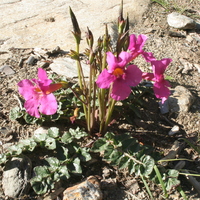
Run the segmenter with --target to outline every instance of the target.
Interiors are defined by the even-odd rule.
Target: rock
[[[182,86],[176,86],[172,95],[168,98],[170,111],[173,112],[188,112],[191,106],[194,101],[194,97],[188,89]]]
[[[97,178],[93,176],[91,176],[87,178],[87,180],[79,184],[72,187],[67,188],[63,193],[63,200],[101,200],[103,199],[101,190],[100,189],[100,184]]]
[[[176,125],[172,127],[172,128],[168,133],[169,136],[171,136],[179,132],[180,129],[179,126]]]
[[[169,106],[168,99],[164,102],[165,103],[159,102],[159,106],[161,114],[165,114],[169,112]]]
[[[75,44],[73,36],[71,32],[73,30],[69,12],[69,6],[71,7],[77,18],[82,32],[82,36],[81,53],[86,47],[85,36],[85,32],[88,26],[94,34],[94,41],[97,41],[98,37],[105,33],[104,24],[105,23],[112,25],[109,27],[114,27],[117,21],[120,3],[122,1],[110,0],[103,0],[99,1],[89,0],[79,1],[81,0],[55,0],[57,1],[49,0],[1,0],[0,3],[1,22],[0,29],[0,39],[1,41],[0,50],[6,50],[12,47],[26,48],[31,47],[35,47],[52,49],[57,45],[66,50],[73,49],[75,48]],[[150,0],[145,0],[141,1],[137,0],[124,0],[124,17],[126,17],[126,13],[129,13],[130,24],[132,24],[143,19],[142,17],[144,13],[148,8]]]
[[[194,64],[194,66],[198,71],[199,74],[200,72],[200,65],[198,64]]]
[[[5,73],[5,75],[11,75],[15,74],[15,71],[11,68],[12,67],[8,65],[4,65],[0,67],[0,72]]]
[[[9,197],[15,198],[23,195],[28,193],[29,189],[30,189],[30,185],[29,181],[31,177],[32,164],[30,159],[27,156],[23,155],[19,157],[14,157],[9,161],[6,164],[3,172],[2,185],[4,192],[5,195]]]
[[[190,29],[195,29],[196,25],[195,21],[192,19],[186,16],[180,14],[176,12],[174,12],[170,14],[167,17],[167,21],[169,25],[169,26],[180,29],[185,29],[183,30]]]
[[[59,59],[54,59],[52,64],[50,64],[50,66],[51,70],[59,75],[65,76],[69,78],[73,78],[78,77],[77,67],[76,65],[76,61],[70,58],[57,58]],[[90,76],[89,75],[90,68],[89,65],[84,64],[86,63],[81,62],[83,70],[84,76],[86,77]]]
[[[183,66],[182,74],[183,72],[183,74],[187,74],[188,72],[193,70],[193,65],[194,64],[190,63],[184,59],[182,58],[179,59],[179,60]]]

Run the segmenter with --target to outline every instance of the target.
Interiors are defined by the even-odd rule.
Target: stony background
[[[119,6],[122,0],[100,0],[102,1],[86,0],[83,1],[79,0],[27,0],[0,0],[0,16],[1,20],[0,29],[0,51],[5,51],[11,47],[26,48],[32,48],[36,47],[47,48],[53,48],[59,45],[63,50],[68,50],[74,47],[74,40],[71,31],[73,31],[69,11],[69,6],[71,7],[77,18],[84,37],[87,26],[91,29],[97,39],[104,31],[104,23],[108,23],[112,28],[115,27],[116,21],[116,16],[118,16]],[[132,25],[136,19],[138,20],[142,19],[142,15],[148,7],[150,0],[124,0],[124,10],[129,13],[130,21]]]

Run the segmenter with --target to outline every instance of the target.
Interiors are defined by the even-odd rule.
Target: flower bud
[[[88,32],[86,32],[86,40],[88,45],[91,50],[93,46],[93,42],[94,40],[92,32],[90,31],[88,27],[87,26]]]
[[[72,32],[76,40],[76,43],[79,44],[80,44],[81,36],[81,32],[77,21],[76,17],[71,9],[71,7],[69,7],[70,11],[70,14],[73,26],[74,32]]]

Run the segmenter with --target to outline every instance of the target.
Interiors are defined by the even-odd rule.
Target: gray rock
[[[191,106],[194,101],[195,98],[194,97],[188,89],[182,86],[176,86],[172,95],[168,98],[169,104],[169,108],[171,112],[188,112]]]
[[[196,26],[196,24],[194,20],[186,16],[180,14],[176,12],[174,12],[172,13],[167,16],[167,21],[169,25],[169,26],[180,29],[194,29]]]
[[[5,75],[11,75],[15,74],[15,71],[11,68],[12,67],[8,65],[4,65],[0,67],[0,72],[5,73]]]
[[[59,59],[54,59],[52,64],[50,64],[50,66],[51,70],[59,75],[65,76],[69,78],[77,78],[78,75],[77,70],[76,61],[70,58],[57,58]],[[84,76],[87,77],[89,76],[90,67],[89,66],[82,62],[82,65]]]
[[[6,164],[3,172],[2,185],[4,192],[5,195],[9,197],[15,198],[28,193],[29,189],[30,189],[30,185],[29,181],[31,177],[32,164],[30,159],[27,156],[23,155],[19,156],[21,157],[15,157],[13,158],[9,161]]]
[[[82,32],[82,43],[80,51],[82,52],[86,47],[85,36],[85,32],[88,26],[94,34],[95,41],[97,41],[98,37],[105,33],[104,23],[109,23],[113,28],[117,22],[118,13],[120,4],[120,1],[112,0],[100,0],[102,1],[86,0],[82,1],[78,0],[33,0],[0,0],[0,14],[1,18],[0,31],[0,39],[2,43],[0,46],[0,50],[6,50],[12,47],[27,48],[31,47],[32,48],[36,47],[52,49],[57,45],[66,50],[73,49],[75,48],[74,38],[71,32],[73,30],[69,13],[69,6],[71,7],[77,18]],[[141,1],[137,0],[124,0],[124,15],[126,18],[126,13],[129,12],[130,24],[134,23],[141,20],[144,13],[148,8],[150,0],[145,0]],[[48,20],[53,19],[55,20]]]

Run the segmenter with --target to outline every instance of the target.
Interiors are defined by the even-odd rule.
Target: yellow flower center
[[[40,88],[36,87],[35,89],[34,87],[34,91],[39,93],[42,92]]]
[[[124,72],[122,68],[117,68],[113,71],[113,75],[116,75],[114,76],[119,77],[124,74]]]

